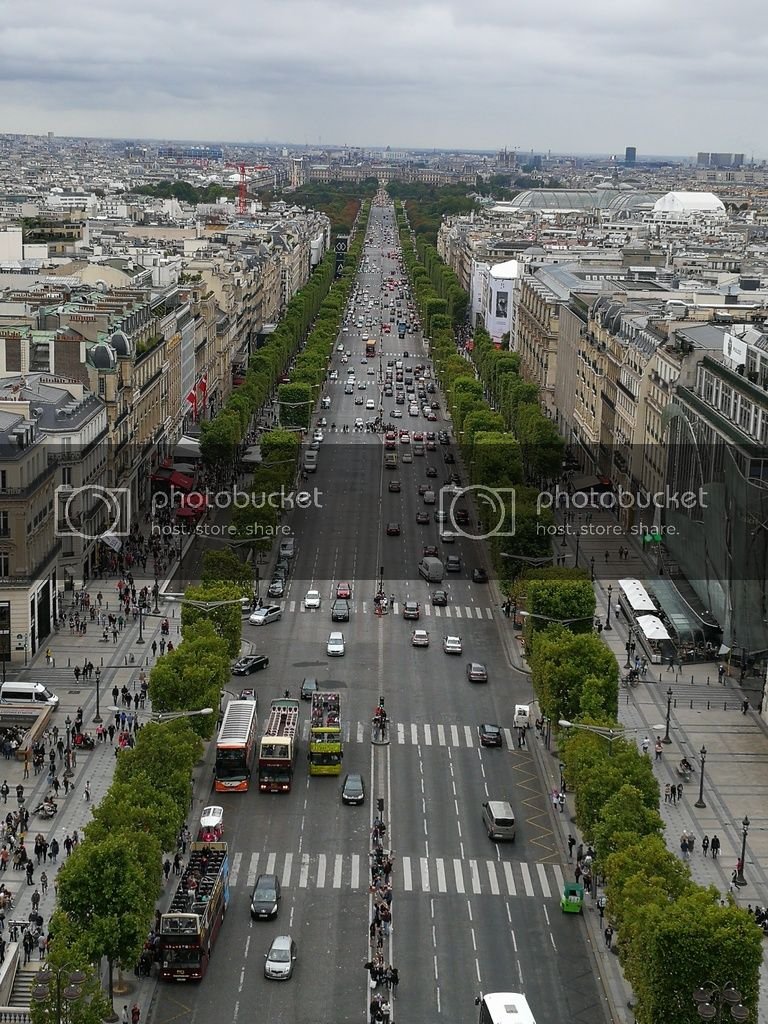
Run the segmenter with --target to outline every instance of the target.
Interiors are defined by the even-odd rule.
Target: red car
[[[352,593],[350,584],[347,582],[341,582],[337,584],[336,597],[339,599],[350,599]]]

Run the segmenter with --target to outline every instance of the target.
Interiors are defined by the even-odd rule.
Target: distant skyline
[[[480,6],[452,0],[392,0],[385,6],[356,4],[349,0],[285,0],[277,5],[258,0],[232,0],[221,9],[198,0],[135,0],[130,5],[82,0],[67,6],[55,0],[0,1],[0,132],[110,137],[249,141],[291,139],[297,145],[389,146],[399,148],[542,151],[623,156],[625,146],[636,146],[638,162],[653,154],[694,156],[698,150],[743,152],[747,161],[768,154],[762,133],[765,82],[763,41],[768,33],[768,8],[756,0],[740,0],[726,7],[714,0],[648,0],[641,6],[618,4],[613,0],[550,0],[550,4],[488,0]]]

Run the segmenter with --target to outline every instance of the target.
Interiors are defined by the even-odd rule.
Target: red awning
[[[199,518],[202,514],[204,510],[196,508],[180,508],[176,510],[176,517],[188,519],[193,518]]]
[[[194,482],[193,478],[178,472],[173,472],[169,478],[169,482],[172,486],[181,490],[191,491],[194,486]]]
[[[188,509],[200,513],[206,510],[209,504],[207,496],[200,492],[194,491],[181,497],[181,508]]]

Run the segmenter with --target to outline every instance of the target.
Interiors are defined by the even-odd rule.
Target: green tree
[[[163,724],[151,723],[145,725],[140,729],[134,748],[121,751],[117,760],[114,776],[115,783],[129,785],[144,785],[144,780],[159,793],[166,793],[185,815],[191,798],[192,770],[202,755],[203,750],[201,738],[192,730],[190,719],[181,719]]]
[[[244,597],[252,588],[253,576],[251,567],[240,560],[235,553],[229,550],[224,549],[220,550],[206,550],[203,555],[202,582],[205,586],[217,582],[232,583],[239,587],[248,588],[244,590]]]
[[[596,604],[593,586],[589,580],[530,580],[526,586],[527,606],[530,617],[528,627],[531,633],[549,626],[550,621],[558,622],[566,626],[573,633],[591,633],[593,629]]]
[[[603,865],[608,857],[622,847],[628,845],[639,837],[646,835],[661,834],[664,825],[657,809],[648,807],[642,793],[632,785],[626,784],[606,800],[601,809],[599,819],[594,825],[592,837],[599,865]]]
[[[614,655],[594,633],[576,634],[561,626],[551,625],[548,629],[534,632],[530,646],[529,657],[533,684],[544,714],[555,722],[561,718],[572,720],[578,716],[584,679],[591,675],[600,681],[605,713],[611,720],[615,719],[618,703],[618,668]]]
[[[134,780],[130,786],[114,781],[103,799],[93,807],[93,819],[86,827],[86,840],[97,842],[112,834],[122,831],[136,835],[148,833],[156,838],[162,850],[173,850],[177,835],[184,821],[183,811],[167,793],[158,792],[145,775]]]
[[[115,966],[133,967],[144,945],[148,923],[160,891],[161,853],[158,841],[150,835],[132,837],[121,831],[98,842],[82,842],[59,870],[57,881],[59,907],[70,923],[82,931],[82,947],[92,962],[106,957],[109,969],[109,1002],[113,1006],[113,971]],[[154,862],[155,870],[147,874],[147,864]]]
[[[217,633],[214,623],[203,618],[184,627],[184,640],[179,646],[159,659],[150,671],[149,694],[155,712],[168,712],[218,707],[220,691],[230,680],[230,659],[228,642]],[[215,715],[192,717],[191,727],[203,737],[209,737],[216,724]]]
[[[29,1009],[31,1024],[51,1024],[51,1021],[66,1020],[68,1024],[102,1024],[111,1012],[111,1007],[102,988],[99,974],[83,947],[82,938],[68,922],[62,911],[55,911],[49,929],[52,938],[46,956],[47,964],[50,969],[62,972],[58,998],[55,975],[48,984],[49,996],[45,1001],[32,1000]],[[84,976],[84,980],[76,986],[81,997],[66,1001],[61,994],[68,980],[76,970]]]
[[[226,641],[229,655],[233,658],[239,657],[242,633],[242,606],[240,601],[243,596],[250,597],[250,591],[245,589],[240,585],[220,583],[213,583],[199,586],[188,587],[185,593],[181,619],[183,637],[193,639],[198,625],[202,621],[210,621],[217,635]]]

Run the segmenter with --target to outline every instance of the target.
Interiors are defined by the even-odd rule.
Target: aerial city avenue
[[[291,0],[279,9],[237,0],[224,12],[171,1],[119,11],[85,0],[73,11],[42,0],[6,8],[0,45],[0,633],[0,1024],[695,1024],[768,1024],[768,327],[768,148],[760,134],[763,84],[750,50],[768,28],[768,13],[746,0],[739,20],[707,3],[632,14],[602,0],[468,10],[445,0],[384,10]],[[712,76],[712,50],[740,55],[739,75]]]

